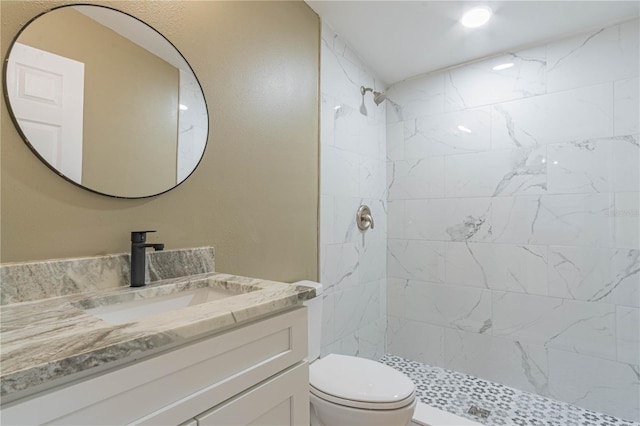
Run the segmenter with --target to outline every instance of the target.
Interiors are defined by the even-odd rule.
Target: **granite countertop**
[[[52,382],[61,383],[66,379],[104,370],[109,362],[116,365],[170,349],[199,337],[203,337],[276,312],[300,305],[305,300],[315,296],[315,289],[283,283],[210,272],[193,276],[163,280],[140,288],[122,287],[0,306],[0,362],[2,369],[0,376],[0,397],[22,396],[41,389]],[[84,310],[111,304],[164,295],[204,287],[237,293],[228,297],[140,318],[119,324],[111,323],[89,314]]]

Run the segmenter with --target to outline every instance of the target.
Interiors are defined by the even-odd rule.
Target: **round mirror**
[[[6,58],[4,73],[5,95],[11,116],[22,137],[36,155],[52,169],[71,182],[96,193],[120,198],[143,198],[163,193],[177,186],[190,176],[202,158],[208,138],[208,114],[203,92],[194,72],[179,51],[163,36],[147,24],[127,14],[107,7],[92,5],[73,5],[55,8],[31,20],[16,37]]]

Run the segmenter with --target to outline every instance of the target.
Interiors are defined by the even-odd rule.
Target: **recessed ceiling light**
[[[510,68],[514,66],[514,63],[504,63],[493,67],[492,69],[497,71],[504,70]]]
[[[468,128],[463,125],[458,125],[458,130],[459,130],[466,133],[472,133],[472,131]]]
[[[466,12],[463,16],[461,20],[462,25],[469,28],[475,28],[486,24],[489,20],[492,14],[492,10],[487,6],[479,6],[471,9]]]

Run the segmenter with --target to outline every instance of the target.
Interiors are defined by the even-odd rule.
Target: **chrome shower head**
[[[373,93],[374,95],[374,102],[378,105],[383,102],[386,98],[386,95],[383,93],[374,91]]]
[[[381,92],[375,91],[371,88],[366,88],[363,86],[361,86],[360,91],[364,99],[365,92],[372,92],[374,96],[374,101],[376,105],[380,105],[386,98],[385,94]]]

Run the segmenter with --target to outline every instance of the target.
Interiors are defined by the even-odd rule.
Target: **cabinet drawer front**
[[[306,308],[301,308],[265,319],[122,368],[54,391],[2,410],[3,423],[12,424],[110,425],[117,424],[179,424],[238,393],[302,360],[306,356],[307,341]]]
[[[266,426],[309,425],[308,363],[303,363],[266,381],[220,405],[196,417],[199,426],[212,426],[259,425]]]

